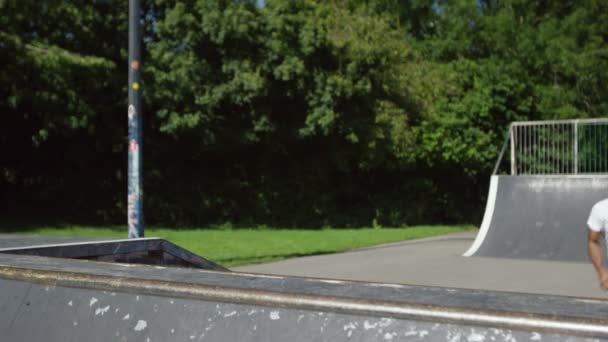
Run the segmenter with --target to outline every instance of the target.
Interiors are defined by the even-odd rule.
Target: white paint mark
[[[116,308],[115,310],[115,314],[119,312],[120,310],[120,308]]]
[[[50,291],[50,287],[48,286],[46,286],[45,289],[45,291],[48,291],[46,292]]]
[[[419,337],[422,338],[423,338],[429,334],[430,333],[426,330],[423,330],[419,332]]]
[[[280,315],[278,311],[272,311],[269,316],[271,320],[278,320],[280,319]]]
[[[116,294],[117,293],[113,292],[109,295],[114,296],[116,296]]]
[[[348,337],[350,338],[352,336],[353,332],[353,330],[349,330],[347,334]]]
[[[146,342],[150,342],[150,338],[148,338],[147,337]]]
[[[138,294],[136,297],[136,301],[139,301],[140,300],[140,296]]]
[[[533,332],[531,338],[529,339],[534,340],[541,340],[541,334],[537,333],[538,332]]]
[[[257,329],[257,325],[254,325],[253,330],[256,331]]]
[[[103,308],[100,308],[96,309],[95,313],[96,317],[98,315],[102,315],[102,316],[109,311],[110,307],[109,305]]]
[[[130,314],[126,314],[123,318],[122,320],[126,320],[130,319]]]
[[[297,318],[297,323],[298,323],[306,316],[302,315],[299,315],[298,320]]]
[[[169,300],[170,304],[174,304],[174,300],[170,300],[170,302]]]
[[[467,341],[472,342],[481,342],[485,341],[485,336],[481,334],[474,332],[473,332],[467,337]]]
[[[73,326],[77,326],[78,324],[78,322],[77,321],[73,321]]]
[[[224,317],[231,317],[236,315],[237,313],[236,311],[232,311],[232,312],[225,314]]]
[[[171,334],[173,334],[175,333],[175,329],[171,329],[170,333],[171,331]]]
[[[502,336],[504,341],[507,341],[516,342],[516,340],[513,336],[511,332],[507,332],[509,333],[504,333]]]
[[[371,323],[367,320],[365,320],[364,323],[364,329],[367,330],[373,329],[377,327],[378,324],[376,323]]]
[[[250,316],[255,314],[258,312],[256,310],[252,310],[248,312],[248,316]]]
[[[147,326],[147,322],[143,320],[138,320],[138,321],[135,327],[134,328],[135,331],[140,331],[144,330]]]
[[[393,337],[397,334],[395,333],[385,333],[384,335],[384,339],[389,341],[393,339]]]
[[[94,297],[92,297],[90,301],[89,306],[93,306],[94,304],[98,302],[98,299]]]
[[[114,265],[123,267],[128,268],[136,267],[139,265],[133,264],[119,263],[115,263]]]
[[[449,342],[456,342],[461,340],[461,335],[460,333],[456,333],[455,335],[450,338]]]
[[[73,301],[69,301],[68,304],[68,306],[73,306]]]
[[[418,332],[414,330],[411,330],[404,333],[404,334],[406,337],[418,335]]]
[[[393,323],[393,320],[391,319],[386,318],[382,318],[378,324],[380,328],[385,328],[389,326]]]
[[[348,330],[352,330],[356,329],[356,325],[352,322],[350,322],[350,323],[344,326],[343,328],[345,331]]]
[[[196,336],[195,335],[191,335],[190,337],[191,341],[192,339],[193,341]]]

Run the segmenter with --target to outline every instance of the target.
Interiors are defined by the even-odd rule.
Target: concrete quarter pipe
[[[598,201],[608,197],[608,175],[526,176],[513,176],[493,175],[491,180],[486,209],[480,230],[474,243],[464,255],[473,256],[551,260],[577,262],[587,262],[586,242],[587,234],[586,222],[592,206]]]

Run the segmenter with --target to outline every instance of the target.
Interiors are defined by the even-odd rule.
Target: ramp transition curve
[[[500,176],[494,175],[491,179],[490,188],[484,217],[478,234],[473,244],[464,256],[477,256],[549,260],[579,262],[588,262],[586,243],[587,233],[586,222],[592,206],[598,201],[608,197],[608,175],[532,176]]]

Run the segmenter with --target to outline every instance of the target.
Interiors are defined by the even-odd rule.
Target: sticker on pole
[[[129,150],[132,152],[136,151],[138,147],[138,145],[136,141],[135,140],[131,140],[129,144]]]
[[[128,110],[128,116],[129,120],[132,120],[134,118],[135,114],[136,114],[135,109],[133,105],[129,105]]]

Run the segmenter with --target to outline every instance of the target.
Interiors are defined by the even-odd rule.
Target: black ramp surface
[[[7,241],[14,245],[18,243],[19,239],[3,239],[0,235],[0,253],[3,254],[39,256],[61,258],[94,260],[108,262],[157,265],[179,267],[189,267],[229,271],[227,269],[165,240],[157,238],[145,238],[99,241],[72,242],[31,246],[24,246],[20,245],[16,247],[2,248],[2,244]],[[31,240],[24,237],[24,242]]]
[[[475,256],[533,259],[580,262],[587,262],[587,229],[586,222],[592,206],[597,202],[608,197],[608,176],[604,175],[593,176],[581,175],[579,176],[492,176],[489,196],[485,214],[480,231],[474,243],[464,255]]]

